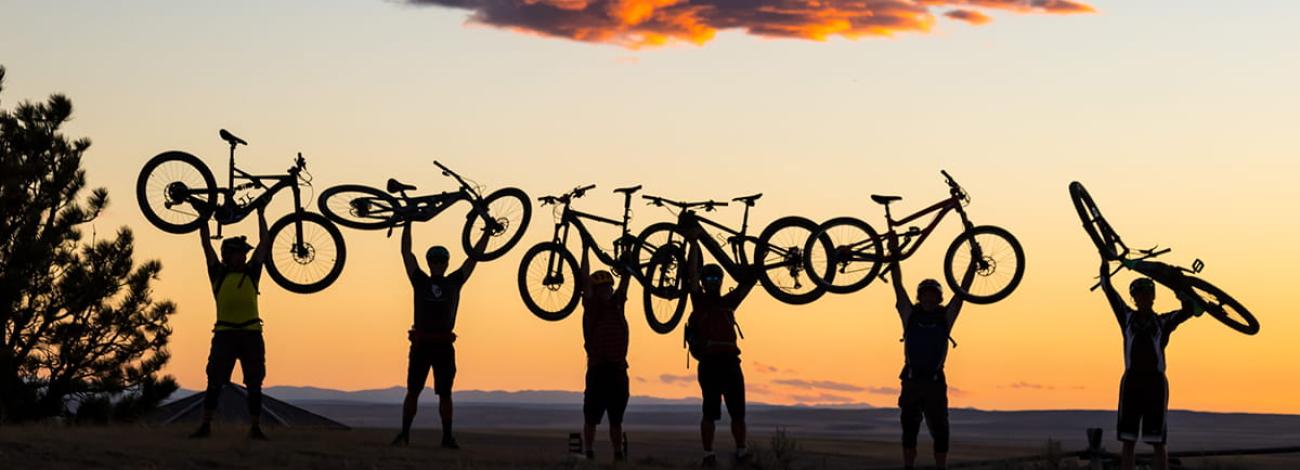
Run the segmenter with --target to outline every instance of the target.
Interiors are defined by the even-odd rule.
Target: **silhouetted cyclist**
[[[1155,284],[1150,278],[1138,278],[1130,283],[1129,291],[1136,308],[1130,307],[1113,286],[1109,263],[1103,260],[1100,267],[1101,286],[1124,335],[1125,372],[1121,379],[1118,410],[1117,435],[1123,446],[1121,463],[1124,470],[1132,470],[1135,464],[1135,445],[1139,438],[1153,446],[1155,467],[1162,470],[1168,468],[1166,419],[1168,398],[1168,382],[1165,374],[1166,366],[1164,351],[1174,330],[1183,322],[1202,313],[1200,303],[1189,296],[1180,295],[1181,309],[1162,315],[1154,313]]]
[[[751,456],[747,448],[745,416],[745,386],[737,340],[738,325],[735,320],[735,312],[757,282],[757,276],[748,266],[736,277],[737,286],[725,295],[721,293],[724,271],[720,265],[712,264],[702,266],[701,248],[694,246],[687,262],[687,283],[692,309],[685,328],[690,352],[698,361],[697,375],[702,394],[703,417],[701,423],[701,440],[705,454],[701,465],[708,467],[716,466],[717,458],[713,448],[716,421],[721,418],[721,408],[724,398],[731,423],[731,430],[736,446],[736,460],[746,461]],[[707,235],[697,223],[681,224],[684,234],[692,241]]]
[[[412,249],[411,227],[408,221],[403,227],[401,238],[401,252],[407,274],[413,289],[414,316],[413,325],[407,334],[411,344],[408,357],[407,390],[403,406],[402,430],[392,443],[396,445],[409,444],[410,429],[418,408],[419,397],[424,388],[431,368],[434,376],[434,392],[438,395],[442,432],[441,447],[451,449],[460,448],[452,433],[453,410],[452,389],[456,373],[456,367],[454,343],[457,337],[453,331],[457,316],[461,290],[471,275],[477,263],[473,258],[467,258],[458,270],[446,275],[450,254],[444,246],[432,246],[425,252],[429,270],[427,274],[421,269]],[[485,248],[490,234],[485,231],[476,245],[479,250]]]
[[[215,324],[206,370],[207,386],[204,397],[202,422],[197,430],[191,434],[191,438],[204,438],[210,435],[213,415],[218,405],[221,391],[230,380],[236,360],[240,363],[247,394],[247,405],[251,423],[249,433],[250,438],[261,440],[268,439],[259,426],[262,407],[262,385],[265,375],[265,347],[258,304],[258,287],[263,266],[269,251],[270,243],[264,209],[259,207],[257,214],[259,229],[259,242],[254,250],[242,235],[223,239],[220,259],[211,246],[211,234],[207,224],[200,224],[199,230],[211,288],[215,299],[217,320]]]
[[[614,461],[626,460],[622,448],[623,440],[622,421],[630,396],[627,357],[629,338],[629,331],[624,309],[627,298],[630,276],[623,264],[616,266],[621,275],[616,288],[613,274],[605,269],[591,273],[588,249],[584,249],[578,279],[578,287],[582,293],[583,309],[582,326],[587,362],[583,408],[584,418],[584,451],[587,459],[594,459],[594,440],[596,428],[607,413],[609,420],[609,435],[614,451]]]
[[[899,401],[901,423],[903,431],[902,440],[904,467],[908,469],[914,468],[917,451],[917,439],[923,420],[933,439],[936,468],[945,468],[950,444],[947,388],[944,367],[951,337],[952,328],[960,313],[964,303],[960,297],[953,298],[945,307],[942,286],[936,279],[926,279],[920,282],[916,290],[917,302],[913,303],[905,289],[899,260],[895,258],[889,267],[896,298],[896,307],[902,321],[905,358],[905,366],[900,374],[901,386]],[[961,284],[965,288],[969,288],[976,273],[975,264],[968,267]],[[897,236],[890,236],[887,241],[891,253],[899,253]]]

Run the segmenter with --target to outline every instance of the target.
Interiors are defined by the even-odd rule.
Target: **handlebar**
[[[448,176],[453,178],[458,181],[461,186],[465,188],[472,188],[467,181],[454,171],[442,164],[435,159],[432,163],[436,166],[441,170],[444,176]]]
[[[649,201],[648,204],[659,206],[668,205],[676,207],[683,210],[689,210],[695,208],[702,208],[706,211],[712,211],[719,207],[729,206],[727,202],[713,200],[693,202],[687,202],[671,200],[661,197],[649,195],[643,195],[642,198]]]
[[[550,205],[554,204],[567,203],[574,199],[583,197],[587,191],[595,188],[596,184],[589,184],[591,185],[579,186],[565,194],[560,196],[544,196],[538,197],[538,201],[543,205]]]

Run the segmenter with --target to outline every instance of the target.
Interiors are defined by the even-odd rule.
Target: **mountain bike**
[[[212,220],[218,223],[216,238],[221,238],[222,226],[236,223],[270,203],[277,193],[288,188],[293,197],[293,212],[275,221],[269,229],[270,257],[266,264],[268,273],[277,284],[292,292],[309,293],[320,291],[337,280],[346,259],[346,249],[341,233],[335,225],[319,214],[306,211],[302,199],[301,185],[311,186],[310,174],[306,172],[306,161],[299,152],[293,166],[281,175],[253,175],[237,168],[234,156],[236,147],[247,142],[223,129],[218,133],[229,145],[228,179],[225,187],[218,187],[211,171],[198,157],[184,151],[166,151],[150,159],[141,170],[136,185],[137,200],[147,220],[160,229],[173,234],[189,233]]]
[[[498,190],[484,197],[481,189],[439,162],[433,161],[443,174],[456,180],[459,186],[456,191],[420,196],[410,196],[406,193],[418,188],[389,178],[385,190],[362,185],[350,184],[334,186],[323,191],[318,199],[319,208],[327,218],[346,227],[365,230],[388,229],[390,236],[392,229],[410,221],[429,221],[459,201],[468,201],[471,207],[462,231],[462,244],[467,256],[478,261],[490,261],[502,256],[518,243],[530,222],[532,208],[525,192],[517,188],[506,188]],[[491,235],[487,243],[481,250],[475,245],[485,231]]]
[[[648,323],[656,333],[665,334],[671,331],[662,326],[679,322],[686,306],[680,294],[682,287],[676,274],[686,261],[683,244],[657,239],[643,234],[650,243],[641,243],[642,237],[633,236],[629,227],[632,197],[642,186],[615,189],[624,199],[624,209],[621,221],[580,211],[572,207],[573,202],[595,187],[589,184],[559,196],[546,196],[539,198],[542,205],[554,206],[557,219],[551,239],[533,246],[521,260],[518,275],[518,286],[526,307],[541,319],[552,321],[564,319],[575,310],[580,298],[577,283],[578,262],[567,244],[571,231],[576,229],[583,250],[591,250],[600,262],[610,266],[626,266],[626,274],[619,274],[618,268],[612,271],[618,275],[632,275],[646,292],[655,293],[643,297],[644,308]],[[621,227],[620,236],[614,240],[611,251],[607,251],[598,244],[584,221],[588,221]]]
[[[643,247],[654,248],[662,245],[685,246],[688,239],[684,234],[684,224],[697,224],[702,228],[708,227],[718,232],[718,236],[705,236],[698,239],[699,247],[708,251],[731,277],[737,278],[747,274],[741,271],[755,271],[759,281],[768,293],[784,303],[796,305],[810,303],[825,294],[823,289],[805,278],[804,248],[805,242],[817,228],[815,223],[803,217],[789,216],[778,219],[767,226],[757,238],[748,234],[750,210],[762,194],[733,198],[732,201],[744,206],[741,228],[735,229],[701,216],[699,212],[712,212],[729,203],[715,200],[696,202],[677,201],[650,195],[642,196],[651,205],[677,211],[678,221],[653,224],[643,232],[639,240]],[[678,271],[652,274],[672,276],[666,280],[653,277],[649,280],[657,285],[684,285],[686,272]],[[682,289],[681,293],[647,290],[645,296],[672,294],[684,296],[688,292]],[[657,324],[657,330],[671,331],[679,318],[673,318],[671,323]]]
[[[1125,268],[1131,269],[1180,294],[1190,294],[1201,300],[1202,305],[1207,313],[1232,329],[1248,335],[1254,335],[1260,330],[1259,322],[1242,304],[1220,289],[1201,278],[1195,276],[1205,268],[1204,262],[1198,259],[1194,260],[1191,269],[1149,260],[1173,251],[1168,248],[1130,249],[1101,214],[1093,199],[1081,183],[1073,181],[1069,186],[1070,194],[1085,231],[1093,242],[1103,259],[1107,261],[1120,261],[1120,265],[1111,274]],[[1092,286],[1093,291],[1100,287],[1099,283]]]
[[[1007,297],[1022,280],[1025,268],[1025,257],[1022,246],[1011,233],[1000,227],[988,225],[976,226],[967,215],[965,207],[970,201],[969,193],[945,171],[941,171],[949,190],[949,197],[898,220],[893,218],[890,204],[902,200],[899,196],[872,195],[871,200],[884,207],[887,229],[886,237],[899,237],[897,252],[890,252],[880,236],[868,223],[854,217],[839,217],[821,224],[816,232],[817,236],[831,239],[831,249],[818,250],[811,238],[806,249],[809,274],[814,282],[829,292],[843,294],[858,291],[886,273],[882,267],[911,257],[947,215],[957,213],[965,230],[949,244],[944,261],[944,276],[951,290],[963,300],[978,304],[992,303]],[[973,262],[976,275],[969,289],[962,287],[959,280]],[[925,227],[910,226],[902,232],[898,229],[930,215],[934,215]]]

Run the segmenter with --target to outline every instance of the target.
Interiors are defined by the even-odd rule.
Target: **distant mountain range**
[[[265,388],[265,393],[278,399],[290,402],[303,403],[370,404],[399,404],[404,400],[405,388],[397,386],[387,388],[350,391],[304,386],[274,386]],[[502,391],[498,390],[465,390],[453,392],[456,403],[475,404],[533,405],[539,406],[554,405],[581,405],[584,393],[576,391],[544,390]],[[633,405],[685,405],[698,406],[700,398],[666,398],[647,396],[632,396],[629,403]],[[818,405],[812,407],[821,408],[848,409],[872,408],[867,404],[855,404]],[[183,389],[172,395],[171,400],[183,398],[198,391]],[[776,406],[752,402],[753,406]],[[432,389],[426,389],[425,394],[432,395]]]

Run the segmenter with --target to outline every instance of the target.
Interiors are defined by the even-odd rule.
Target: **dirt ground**
[[[503,469],[507,468],[580,469],[690,468],[697,466],[701,454],[696,434],[677,432],[631,434],[630,462],[614,466],[605,436],[600,436],[595,463],[576,459],[567,454],[567,433],[556,431],[518,430],[467,431],[457,434],[464,449],[456,451],[439,449],[437,431],[415,429],[411,446],[398,448],[388,445],[395,431],[386,429],[357,429],[346,431],[274,428],[268,430],[272,440],[264,443],[246,440],[243,427],[223,426],[215,429],[213,438],[198,441],[185,438],[189,427],[108,426],[104,427],[62,427],[45,425],[0,427],[0,469],[126,468],[135,469],[209,469],[242,468],[337,469]],[[727,435],[719,435],[720,468],[791,469],[898,468],[897,443],[831,438],[801,438],[797,436],[774,440],[772,434],[757,434],[750,439],[757,456],[745,465],[737,465],[729,456],[733,448]],[[1044,448],[1011,447],[954,442],[953,463],[1041,454]],[[1296,468],[1300,458],[1292,456],[1267,459],[1199,459],[1185,462],[1188,468]],[[996,466],[990,468],[1049,468],[1028,466]],[[920,464],[932,463],[923,454]]]

